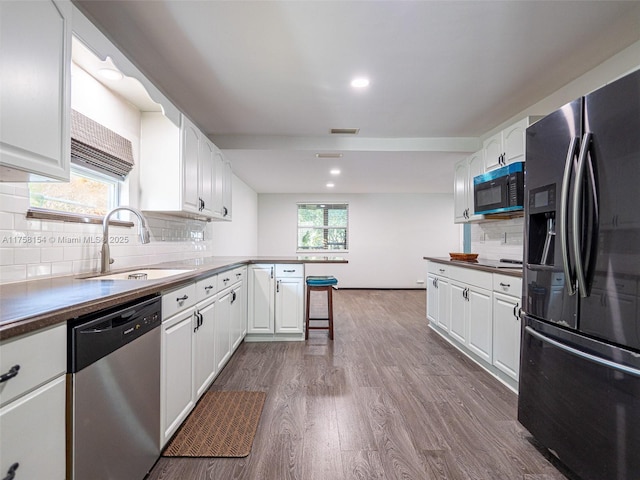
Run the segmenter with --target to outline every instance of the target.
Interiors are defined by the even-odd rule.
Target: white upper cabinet
[[[187,118],[183,116],[181,129],[182,137],[181,145],[182,149],[181,156],[183,164],[182,191],[182,208],[187,212],[198,213],[201,206],[199,194],[199,173],[200,139],[201,133],[193,123]]]
[[[231,214],[232,176],[231,163],[215,145],[215,149],[214,154],[215,158],[214,162],[215,166],[215,179],[213,191],[213,207],[212,209],[214,218],[226,220],[231,220]]]
[[[231,162],[225,158],[224,162],[223,177],[222,206],[222,217],[226,220],[232,220],[232,169]]]
[[[71,2],[57,1],[28,1],[0,2],[0,70],[2,74],[2,85],[0,92],[0,177],[2,181],[20,182],[57,180],[68,181],[70,172],[70,70],[71,48]]]
[[[454,201],[455,223],[463,223],[482,218],[482,215],[474,215],[474,198],[473,181],[474,177],[483,173],[484,169],[483,156],[483,151],[478,151],[467,158],[457,163],[454,168]]]
[[[200,141],[199,170],[198,179],[198,190],[201,212],[209,217],[214,216],[215,197],[216,157],[216,153],[217,147],[202,134]]]
[[[537,120],[540,117],[525,117],[525,118],[492,136],[488,138],[483,142],[484,163],[484,170],[488,171],[517,162],[521,162],[525,161],[525,138],[526,128]]]
[[[231,219],[224,215],[224,159],[219,150],[184,114],[179,127],[161,113],[155,112],[143,112],[141,117],[140,167],[141,210],[154,211],[203,219]]]

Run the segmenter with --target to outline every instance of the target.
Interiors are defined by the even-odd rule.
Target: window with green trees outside
[[[297,248],[298,252],[315,251],[344,251],[348,249],[348,204],[299,203],[298,208],[298,233]]]

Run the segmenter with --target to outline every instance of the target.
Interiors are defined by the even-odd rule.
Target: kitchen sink
[[[138,269],[129,271],[83,278],[83,280],[156,280],[193,271],[190,269]]]

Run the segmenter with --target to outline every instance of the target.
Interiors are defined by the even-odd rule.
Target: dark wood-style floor
[[[212,390],[261,390],[267,392],[267,398],[251,453],[247,458],[161,458],[149,475],[149,480],[255,479],[266,480],[302,479],[306,480],[371,479],[557,480],[566,478],[530,441],[528,432],[516,422],[517,396],[427,328],[424,290],[339,290],[334,293],[335,341],[329,342],[325,331],[312,331],[308,342],[268,343],[243,343],[214,383]]]

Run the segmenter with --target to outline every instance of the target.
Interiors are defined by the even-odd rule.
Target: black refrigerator
[[[529,127],[526,132],[525,195],[525,226],[522,339],[518,410],[518,419],[542,445],[550,450],[571,470],[585,480],[640,480],[640,254],[640,71],[636,71],[562,107]]]

